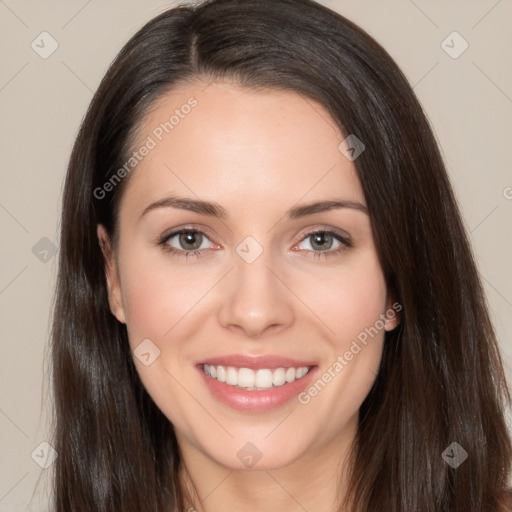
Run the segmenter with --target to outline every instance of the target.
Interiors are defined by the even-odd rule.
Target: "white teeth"
[[[274,386],[279,386],[283,385],[286,381],[285,376],[285,372],[284,368],[279,368],[273,371],[272,382]]]
[[[264,369],[253,370],[248,368],[240,368],[209,365],[205,364],[203,368],[204,373],[219,381],[230,385],[239,387],[250,390],[256,390],[269,389],[273,387],[278,387],[304,377],[310,371],[309,367],[290,368]]]
[[[246,388],[253,388],[255,385],[255,375],[253,370],[245,368],[240,368],[238,371],[238,386]]]
[[[286,381],[289,382],[293,382],[296,378],[296,369],[294,368],[289,368],[286,370],[285,377]]]
[[[307,368],[301,367],[296,370],[296,379],[302,378],[303,376],[307,374]],[[212,374],[214,377],[213,373],[212,371]]]
[[[272,387],[272,371],[269,369],[259,369],[256,373],[255,383],[255,387],[268,389]]]
[[[238,385],[238,373],[236,369],[232,367],[228,367],[226,371],[226,383],[234,386]]]
[[[226,380],[226,372],[224,367],[220,366],[219,365],[216,369],[217,374],[216,379],[221,382],[225,382]]]

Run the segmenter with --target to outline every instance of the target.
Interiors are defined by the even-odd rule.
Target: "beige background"
[[[0,511],[25,511],[39,478],[41,489],[50,472],[33,461],[48,450],[39,444],[46,441],[50,402],[45,362],[56,260],[45,237],[58,246],[58,221],[62,182],[73,139],[98,83],[118,50],[143,23],[175,3],[160,1],[29,1],[0,0],[0,106],[1,176],[0,199],[1,258],[0,285],[1,336],[0,379]],[[424,106],[439,141],[472,240],[509,374],[512,378],[512,228],[512,138],[512,0],[429,1],[425,0],[327,0],[323,2],[363,27],[385,47],[401,66]],[[470,46],[457,59],[450,57],[440,45],[452,31],[458,31]],[[58,49],[45,60],[32,49],[31,44],[45,30],[58,42]],[[46,512],[48,497],[42,492],[34,495],[30,510]],[[456,52],[463,41],[452,38],[447,42]]]

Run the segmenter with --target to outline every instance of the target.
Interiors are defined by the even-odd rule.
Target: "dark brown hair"
[[[380,372],[360,411],[360,424],[351,459],[349,509],[355,512],[439,512],[495,511],[504,509],[512,451],[504,416],[510,398],[483,291],[441,155],[428,122],[408,82],[386,51],[369,35],[344,17],[310,0],[217,0],[169,9],[145,25],[122,49],[98,88],[82,124],[71,155],[63,197],[60,261],[52,333],[53,390],[55,405],[54,447],[57,451],[54,485],[55,512],[134,512],[182,510],[184,503],[178,479],[181,463],[173,426],[143,389],[132,358],[125,327],[110,313],[102,254],[95,230],[100,222],[115,240],[117,209],[127,178],[101,200],[94,193],[125,163],[135,131],[151,105],[172,88],[191,80],[228,80],[243,87],[289,89],[321,103],[346,135],[355,134],[367,147],[355,162],[368,207],[377,251],[388,287],[403,307],[400,326],[386,335]],[[454,441],[467,451],[468,459],[454,470],[443,459],[442,452]]]

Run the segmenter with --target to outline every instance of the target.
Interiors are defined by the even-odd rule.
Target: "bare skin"
[[[148,338],[161,353],[147,366],[134,357],[141,380],[156,404],[173,424],[189,477],[182,472],[183,483],[198,490],[189,506],[203,512],[309,511],[330,512],[345,493],[346,456],[356,434],[359,408],[375,380],[382,354],[384,331],[395,328],[399,317],[387,315],[394,301],[388,293],[375,248],[365,199],[354,165],[338,148],[345,137],[321,105],[290,91],[254,91],[223,82],[189,84],[172,91],[156,103],[139,128],[136,149],[151,137],[156,143],[131,174],[120,205],[119,243],[106,255],[111,310],[119,321],[126,323],[132,351]],[[276,355],[316,363],[309,388],[320,378],[323,387],[290,400],[283,405],[263,412],[240,411],[220,402],[209,390],[197,365],[200,361],[229,354]],[[219,203],[227,214],[224,219],[156,203],[172,195]],[[285,212],[297,206],[328,200],[343,200],[350,205],[289,219]],[[154,130],[193,96],[198,104],[158,141]],[[344,358],[364,329],[377,324],[379,333]],[[241,456],[250,442],[257,449],[260,459],[250,468]],[[193,240],[169,234],[180,227],[200,231]],[[108,236],[100,224],[97,236],[109,246]],[[250,263],[241,255],[263,251]],[[315,229],[324,232],[323,240],[312,233]],[[333,369],[340,356],[346,363]],[[179,256],[166,249],[181,251]]]

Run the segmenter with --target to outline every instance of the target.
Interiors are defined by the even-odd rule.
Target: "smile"
[[[279,408],[293,401],[310,384],[319,370],[316,359],[306,359],[298,360],[287,357],[269,354],[256,356],[240,354],[232,354],[215,357],[210,357],[196,363],[196,369],[202,381],[214,399],[225,406],[246,413],[265,413]]]
[[[291,383],[305,376],[309,371],[311,367],[291,367],[285,368],[283,367],[272,369],[263,368],[254,370],[249,368],[238,368],[230,366],[226,367],[221,365],[213,365],[203,364],[203,372],[207,375],[218,381],[228,385],[252,391],[265,390]]]

